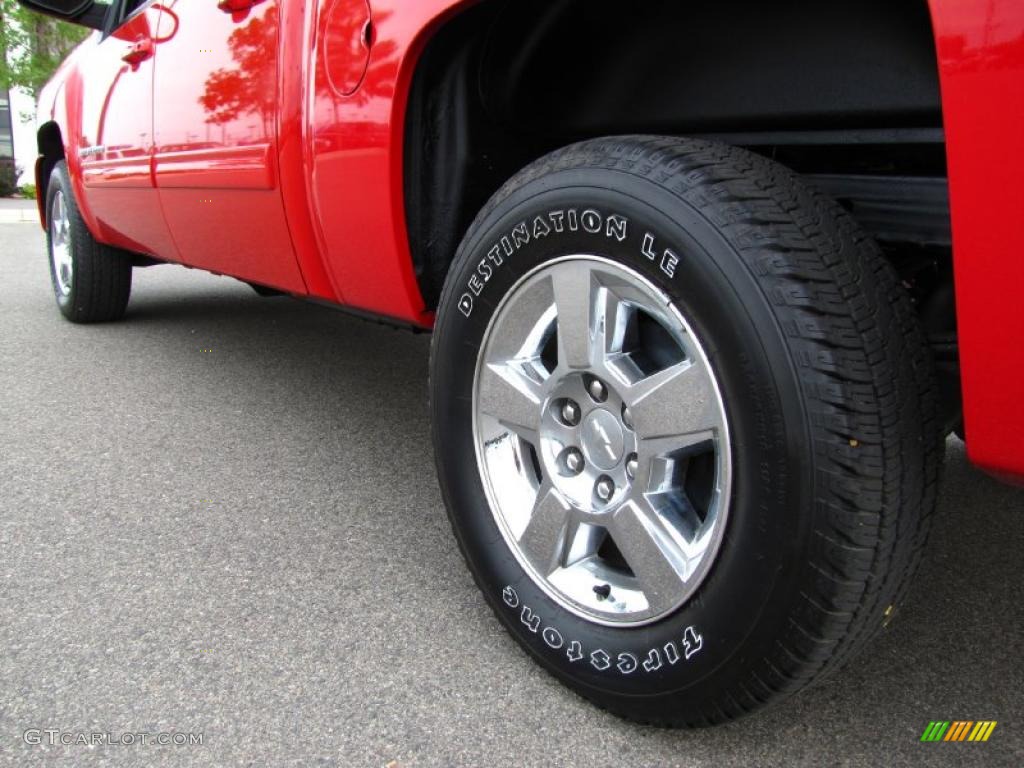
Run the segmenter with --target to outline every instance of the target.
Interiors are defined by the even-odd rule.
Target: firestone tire
[[[431,359],[431,410],[439,480],[454,531],[471,573],[501,622],[529,655],[573,690],[618,715],[645,723],[694,726],[728,721],[792,693],[842,664],[892,618],[921,554],[932,514],[942,451],[933,371],[909,300],[878,248],[837,205],[773,162],[734,147],[679,138],[625,137],[589,141],[560,150],[526,168],[496,193],[469,230],[452,265],[438,309]],[[702,349],[724,403],[732,478],[723,534],[709,568],[688,598],[669,612],[632,623],[596,620],[529,565],[501,513],[511,496],[496,496],[486,447],[478,444],[481,357],[491,348],[489,327],[518,290],[567,257],[583,254],[608,274],[634,275],[687,323]],[[506,437],[535,459],[529,444],[510,432]],[[542,486],[548,459],[542,457],[533,467]]]
[[[65,318],[76,323],[93,323],[117,320],[123,317],[129,300],[132,274],[131,256],[126,252],[97,242],[87,228],[76,203],[66,164],[63,160],[57,163],[52,172],[46,194],[47,247],[50,260],[51,281],[58,307]]]

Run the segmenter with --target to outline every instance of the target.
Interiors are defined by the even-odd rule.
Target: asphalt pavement
[[[244,765],[265,766],[822,766],[1021,765],[1024,761],[1024,602],[1021,598],[1024,492],[999,484],[968,465],[961,442],[950,439],[940,507],[926,562],[900,615],[854,664],[779,706],[720,728],[673,732],[631,725],[590,706],[537,668],[504,633],[472,583],[451,535],[434,475],[426,399],[429,337],[383,328],[323,307],[284,298],[261,299],[242,283],[174,266],[137,270],[127,319],[117,324],[86,327],[65,323],[54,307],[40,229],[31,224],[0,224],[0,766]],[[938,720],[997,720],[988,743],[920,743],[926,724]],[[59,744],[94,731],[125,742],[125,734],[202,734],[202,744]]]

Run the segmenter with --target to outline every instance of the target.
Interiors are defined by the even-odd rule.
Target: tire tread
[[[669,712],[649,724],[698,726],[723,722],[800,689],[848,662],[891,617],[920,561],[932,520],[943,450],[938,414],[938,394],[930,357],[910,299],[877,245],[839,205],[779,164],[739,148],[704,141],[672,137],[628,136],[585,141],[559,150],[533,163],[507,182],[484,207],[467,234],[455,262],[462,258],[479,227],[512,193],[542,176],[576,168],[601,169],[633,175],[670,191],[717,226],[757,279],[776,317],[798,371],[814,453],[816,494],[815,527],[807,561],[801,564],[804,587],[793,602],[789,629],[745,678],[704,705],[699,717]],[[448,280],[441,295],[439,316],[455,301],[455,284]],[[631,713],[600,697],[589,696],[597,704],[630,718]]]
[[[74,262],[74,275],[70,301],[60,306],[62,313],[72,322],[83,324],[116,321],[125,314],[130,295],[132,272],[131,256],[126,252],[99,242],[91,234],[79,210],[65,161],[59,161],[54,168],[49,189],[61,189],[64,193],[69,219]],[[51,233],[47,230],[48,242]]]

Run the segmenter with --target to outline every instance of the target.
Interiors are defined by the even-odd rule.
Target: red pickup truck
[[[945,436],[957,431],[978,466],[1009,479],[1024,477],[1024,313],[1018,303],[1024,284],[1024,5],[1016,0],[668,1],[546,0],[21,0],[36,10],[96,29],[43,90],[39,106],[37,185],[57,306],[73,322],[108,321],[125,315],[133,268],[171,262],[238,277],[263,294],[289,294],[433,334],[430,391],[437,469],[451,521],[469,568],[503,625],[539,663],[589,700],[637,721],[686,726],[726,721],[788,694],[849,660],[895,613],[922,553],[936,501]]]

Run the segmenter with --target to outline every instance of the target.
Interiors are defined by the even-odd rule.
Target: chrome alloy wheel
[[[520,280],[498,306],[484,336],[473,386],[473,426],[478,466],[492,512],[511,551],[537,585],[564,608],[595,623],[618,626],[648,624],[674,611],[693,594],[711,567],[724,532],[731,490],[730,441],[725,409],[716,378],[698,339],[665,293],[630,268],[596,256],[570,256],[543,264]]]
[[[54,279],[54,285],[60,297],[67,297],[71,292],[73,277],[73,264],[71,246],[70,221],[63,191],[58,189],[55,194],[51,204],[49,220],[50,224],[50,242],[51,256]]]

